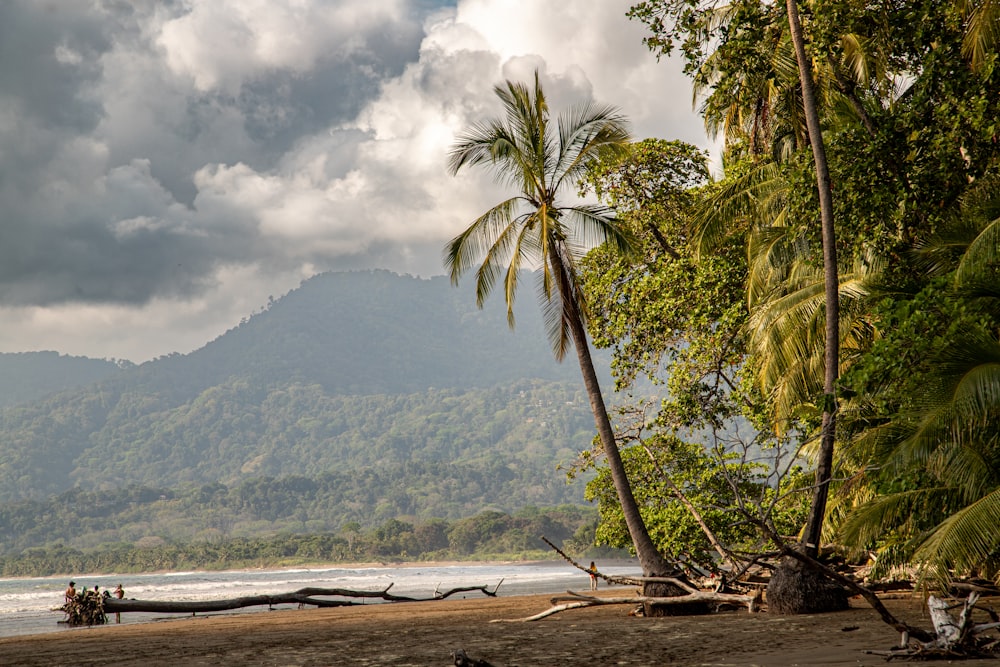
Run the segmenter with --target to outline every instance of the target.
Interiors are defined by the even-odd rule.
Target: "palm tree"
[[[596,425],[633,544],[644,573],[648,576],[668,574],[674,570],[654,546],[638,507],[621,458],[593,364],[586,334],[587,304],[579,282],[577,265],[583,254],[595,243],[608,243],[622,252],[630,252],[633,242],[608,207],[578,203],[565,205],[557,198],[564,189],[575,187],[589,164],[604,154],[625,153],[629,140],[624,118],[613,107],[582,104],[559,117],[555,131],[550,124],[549,109],[536,71],[533,90],[523,84],[509,81],[493,88],[503,105],[505,116],[472,126],[450,151],[449,168],[454,175],[466,166],[482,165],[491,169],[498,181],[516,187],[519,193],[485,212],[445,247],[445,263],[453,283],[476,265],[476,303],[481,307],[502,276],[510,326],[514,325],[513,307],[521,268],[540,267],[539,289],[547,330],[556,358],[562,361],[572,340],[583,376]]]
[[[802,29],[796,0],[785,0],[790,34],[798,67],[803,107],[814,163],[820,206],[824,276],[825,351],[821,440],[817,458],[815,491],[800,544],[807,555],[815,556],[818,552],[832,475],[837,405],[835,386],[838,375],[840,354],[839,285],[831,184],[815,95],[811,67],[805,51]],[[819,581],[811,571],[805,571],[797,561],[786,560],[775,572],[768,586],[769,608],[778,613],[799,613],[847,608],[846,593]]]

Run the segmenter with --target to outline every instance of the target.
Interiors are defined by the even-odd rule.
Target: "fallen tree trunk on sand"
[[[635,577],[609,576],[578,563],[545,537],[540,538],[564,559],[578,569],[613,584],[642,586],[645,593],[647,584],[660,584],[665,585],[666,590],[676,592],[676,595],[640,595],[627,600],[643,604],[644,613],[650,609],[669,607],[677,608],[680,615],[706,613],[712,610],[712,605],[729,604],[746,605],[751,613],[759,610],[762,602],[763,592],[759,587],[750,586],[754,591],[749,594],[734,594],[721,592],[722,580],[718,582],[714,593],[695,588],[687,578],[682,575],[674,577],[639,576]],[[574,603],[566,609],[582,608],[588,605]],[[570,595],[579,595],[569,590]],[[533,618],[523,620],[538,620]]]
[[[433,596],[424,598],[396,595],[389,592],[392,585],[380,590],[368,591],[334,588],[305,588],[289,593],[249,596],[229,599],[194,601],[168,601],[103,598],[94,601],[102,605],[102,614],[134,612],[173,613],[200,613],[226,611],[255,606],[272,606],[280,604],[296,604],[323,607],[336,607],[363,604],[354,599],[378,599],[394,603],[444,600],[459,593],[470,592],[480,592],[489,597],[496,597],[502,578],[491,591],[488,586],[457,587],[443,592],[437,591]]]
[[[534,622],[563,611],[596,606],[630,604],[643,607],[648,604],[660,606],[679,605],[698,603],[745,605],[752,614],[759,609],[760,595],[750,595],[719,593],[698,590],[679,580],[671,578],[646,578],[654,581],[665,580],[661,583],[669,583],[680,587],[687,591],[685,595],[662,597],[655,597],[639,595],[624,597],[598,597],[567,591],[566,596],[557,596],[550,599],[553,606],[544,611],[529,617],[517,619],[497,619],[490,622]]]

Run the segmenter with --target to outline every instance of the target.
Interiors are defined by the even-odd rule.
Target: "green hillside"
[[[184,540],[210,531],[213,517],[241,536],[285,530],[333,530],[352,520],[368,527],[397,516],[457,519],[488,507],[512,512],[524,506],[582,502],[582,481],[569,485],[559,467],[568,465],[593,437],[593,421],[575,366],[554,363],[534,303],[519,313],[517,332],[509,332],[502,303],[479,312],[472,296],[441,279],[424,280],[380,272],[319,275],[209,344],[188,355],[170,355],[139,366],[119,368],[97,382],[0,410],[0,541],[6,551],[49,543],[56,536],[84,532],[83,542],[133,540],[149,535]],[[125,488],[155,488],[167,499],[186,498],[183,505],[134,503],[87,518],[66,504],[70,495],[50,506],[58,494],[100,491],[94,498],[113,498]],[[255,495],[251,505],[213,506],[201,490],[222,484],[228,494]],[[300,491],[268,510],[253,509],[290,484]]]

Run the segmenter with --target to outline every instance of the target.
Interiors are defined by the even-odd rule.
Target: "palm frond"
[[[480,216],[462,232],[450,241],[445,247],[443,260],[450,277],[452,284],[457,284],[460,277],[479,261],[506,231],[510,224],[521,197],[515,196],[498,204]]]
[[[555,358],[561,361],[569,349],[571,338],[568,305],[568,299],[574,296],[582,296],[582,292],[574,292],[569,267],[565,264],[566,258],[557,244],[552,244],[549,248],[547,267],[539,284],[539,297],[542,303],[544,324]]]
[[[779,165],[774,162],[765,162],[755,166],[731,181],[707,198],[696,211],[693,223],[693,244],[698,254],[708,254],[732,237],[743,233],[753,227],[761,227],[779,224],[783,217],[788,182],[782,177]]]
[[[962,53],[970,62],[975,69],[979,69],[985,64],[988,54],[996,49],[1000,36],[1000,0],[979,0],[975,2],[965,2],[967,16],[965,33],[962,46]]]
[[[519,265],[520,250],[516,247],[524,229],[521,221],[531,214],[524,214],[507,225],[497,237],[494,242],[486,251],[476,272],[476,292],[477,306],[481,308],[492,291],[498,278],[504,273],[507,265],[507,281],[511,280],[509,265]],[[513,306],[513,294],[508,285],[505,289],[505,296],[508,312],[508,322],[512,329],[514,325]],[[513,279],[516,284],[516,275]]]
[[[943,483],[955,488],[961,493],[963,503],[972,502],[1000,484],[1000,470],[996,470],[996,463],[990,455],[990,447],[985,448],[973,438],[961,438],[949,446],[940,447],[930,462],[929,471]]]
[[[916,510],[921,507],[946,504],[954,495],[954,490],[946,487],[926,487],[924,488],[882,495],[868,502],[851,509],[846,518],[838,528],[837,537],[847,545],[860,548],[868,548],[884,534],[910,522],[917,514]]]
[[[825,361],[825,291],[822,271],[811,263],[797,260],[783,270],[770,291],[762,290],[762,296],[753,306],[747,327],[749,344],[754,353],[757,384],[764,393],[771,396],[777,422],[782,423],[792,417],[798,406],[806,406],[820,393]],[[864,305],[869,294],[864,266],[857,265],[852,272],[839,272],[840,316],[839,320],[841,345],[845,350],[862,349],[875,333]],[[850,357],[841,356],[841,371]]]
[[[995,282],[997,275],[1000,271],[1000,217],[991,221],[970,243],[963,254],[958,264],[955,274],[956,285],[960,288],[984,280],[988,282]]]
[[[632,234],[618,220],[613,209],[599,205],[581,204],[567,207],[562,211],[567,220],[572,221],[573,238],[579,240],[579,251],[570,253],[575,257],[580,257],[586,252],[599,245],[608,244],[616,253],[626,257],[635,252],[638,242]],[[571,251],[575,246],[568,244]]]
[[[624,116],[614,106],[599,106],[584,103],[573,108],[558,118],[558,151],[551,175],[550,187],[554,192],[568,185],[573,185],[581,179],[589,163],[609,152],[620,157],[627,154],[630,137]]]
[[[935,528],[931,534],[920,546],[914,555],[914,560],[923,565],[926,571],[942,580],[949,580],[952,569],[965,572],[979,570],[991,559],[997,559],[997,550],[1000,545],[1000,522],[996,521],[1000,514],[1000,487],[951,515]]]

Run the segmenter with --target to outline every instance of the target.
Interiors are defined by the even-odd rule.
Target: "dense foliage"
[[[367,467],[414,463],[485,465],[494,463],[511,468],[509,475],[524,482],[523,498],[540,502],[560,502],[562,482],[551,475],[557,465],[570,463],[590,436],[586,399],[580,390],[566,383],[522,382],[499,387],[464,391],[439,389],[411,395],[329,396],[319,387],[293,384],[263,390],[241,379],[216,386],[175,408],[157,409],[138,397],[123,397],[112,411],[100,410],[98,394],[62,403],[56,398],[41,406],[18,410],[18,422],[9,421],[5,436],[19,448],[9,447],[3,470],[20,475],[7,481],[1,497],[8,501],[60,492],[71,486],[109,490],[135,483],[171,486],[235,481],[254,476],[318,475],[327,472],[347,473]],[[547,489],[539,494],[526,490],[538,484]]]
[[[440,390],[408,396],[328,397],[317,388],[291,387],[268,393],[261,405],[247,404],[218,386],[194,405],[140,419],[109,421],[104,430],[128,429],[107,448],[93,447],[80,453],[72,476],[82,481],[77,488],[48,499],[13,501],[0,505],[0,542],[6,551],[63,540],[68,545],[93,546],[101,542],[133,541],[149,536],[186,540],[199,535],[253,535],[280,530],[331,530],[352,519],[365,525],[397,516],[461,518],[488,505],[511,512],[526,504],[548,505],[582,501],[582,484],[567,485],[556,467],[570,465],[591,435],[586,403],[579,390],[559,384],[526,382],[506,387],[465,392]]]
[[[838,477],[847,481],[834,490],[825,535],[878,557],[881,568],[915,562],[942,577],[980,573],[1000,577],[1000,460],[995,437],[1000,416],[998,270],[997,224],[1000,219],[1000,80],[996,36],[998,5],[992,0],[871,4],[844,0],[802,1],[800,7],[832,183],[839,265],[841,377],[835,398],[824,385],[825,309],[817,187],[787,15],[783,5],[757,1],[646,0],[629,13],[649,28],[647,43],[658,56],[678,50],[694,82],[707,128],[725,138],[724,173],[718,182],[693,190],[690,177],[661,169],[649,173],[679,184],[646,201],[644,190],[628,195],[634,221],[648,228],[647,251],[640,261],[624,265],[617,258],[595,257],[591,286],[607,299],[594,336],[616,350],[615,366],[627,382],[635,369],[663,377],[660,360],[679,361],[671,370],[671,403],[645,427],[658,431],[623,441],[641,444],[671,437],[689,425],[742,416],[766,433],[809,447],[818,433],[821,413],[839,409]],[[614,199],[624,181],[606,175],[637,173],[625,163],[610,163],[595,178],[599,195]],[[706,305],[690,279],[697,270],[736,289]],[[726,384],[690,382],[695,355],[720,361],[704,376],[743,380]],[[638,307],[626,298],[632,284],[651,298]],[[641,482],[650,489],[671,476],[662,472]],[[654,507],[658,495],[681,496],[672,488],[648,494]],[[697,327],[701,313],[709,313],[707,326]],[[648,285],[662,285],[658,300]],[[657,235],[670,241],[657,251]],[[754,518],[737,502],[742,518]]]

